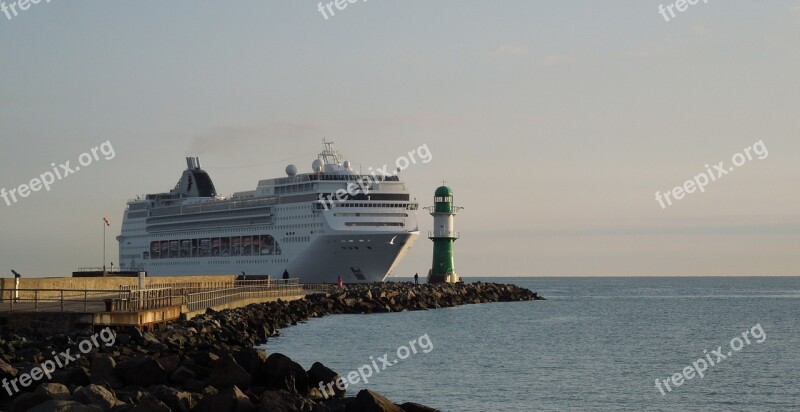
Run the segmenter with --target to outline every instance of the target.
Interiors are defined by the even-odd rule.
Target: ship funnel
[[[200,164],[199,157],[186,157],[187,168],[188,170],[192,170],[201,169]]]
[[[199,157],[186,157],[187,170],[184,171],[179,181],[171,193],[186,197],[212,197],[216,196],[216,191],[212,181],[207,172],[203,171],[200,167]]]

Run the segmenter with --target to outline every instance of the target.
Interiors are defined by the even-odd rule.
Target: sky
[[[185,167],[184,156],[198,156],[221,194],[254,189],[259,179],[282,176],[289,162],[308,173],[326,137],[358,168],[380,167],[426,144],[432,161],[413,165],[401,173],[412,195],[424,206],[432,205],[434,189],[446,180],[463,211],[457,216],[456,269],[463,277],[494,276],[693,276],[800,275],[800,112],[800,1],[702,1],[681,11],[663,0],[587,1],[357,0],[331,15],[323,3],[308,1],[42,1],[23,10],[12,0],[0,0],[11,11],[0,14],[0,188],[13,189],[70,160],[73,168],[83,153],[108,142],[92,163],[13,203],[0,199],[0,275],[57,276],[102,263],[104,215],[111,223],[106,236],[108,260],[117,262],[117,236],[126,202],[137,195],[171,190]],[[427,273],[432,258],[432,243],[422,235],[393,276]],[[421,209],[419,219],[422,234],[432,227],[432,218]]]

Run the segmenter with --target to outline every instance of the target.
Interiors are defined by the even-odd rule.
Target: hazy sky
[[[68,159],[74,167],[80,154],[109,140],[116,157],[100,160],[11,205],[0,199],[0,274],[8,277],[12,268],[30,276],[67,274],[81,266],[99,266],[102,259],[102,216],[109,217],[108,258],[117,263],[117,236],[126,200],[140,194],[172,189],[185,166],[184,155],[198,155],[222,194],[253,189],[259,179],[280,176],[290,161],[306,173],[326,137],[355,165],[378,167],[426,143],[433,155],[431,163],[414,165],[403,173],[413,196],[425,207],[443,178],[454,188],[456,203],[465,208],[457,218],[456,269],[462,276],[517,275],[800,275],[800,46],[800,1],[700,1],[667,22],[658,11],[659,0],[605,1],[356,1],[326,20],[315,1],[51,1],[0,19],[0,188],[13,189]],[[662,209],[655,191],[667,192],[724,160],[727,170],[733,155],[761,140],[768,151],[707,185]],[[395,274],[428,273],[432,243],[423,236]],[[422,234],[431,227],[432,217],[420,211]]]

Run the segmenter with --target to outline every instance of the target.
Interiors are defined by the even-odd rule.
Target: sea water
[[[447,411],[622,410],[692,410],[715,411],[748,410],[800,410],[800,278],[629,278],[612,277],[606,278],[521,278],[467,279],[513,283],[540,293],[547,301],[481,304],[434,310],[383,314],[328,316],[282,330],[282,336],[268,341],[266,351],[284,353],[308,369],[314,361],[320,361],[343,376],[359,377],[347,389],[352,396],[365,387],[382,394],[396,403],[416,402]],[[427,334],[431,348],[425,353],[416,340]],[[689,367],[692,373],[677,378],[679,386],[671,379]],[[701,378],[692,364],[703,370],[701,359],[708,365]]]

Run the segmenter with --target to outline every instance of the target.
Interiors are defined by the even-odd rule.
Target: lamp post
[[[104,276],[106,272],[106,230],[110,225],[109,220],[108,222],[107,218],[103,217],[103,261],[102,268]]]

